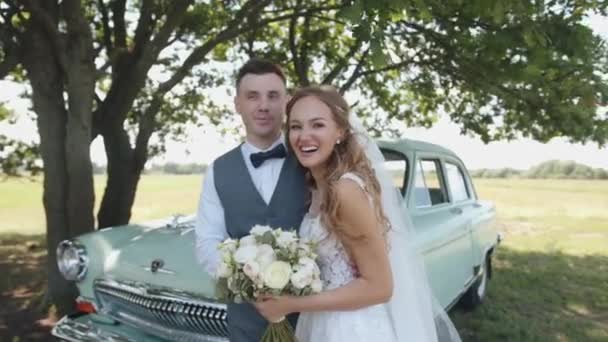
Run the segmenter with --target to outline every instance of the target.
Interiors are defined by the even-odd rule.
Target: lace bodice
[[[346,284],[356,278],[358,274],[355,263],[353,263],[341,241],[334,234],[329,232],[322,224],[319,214],[309,211],[304,218],[300,230],[300,234],[303,238],[312,240],[317,242],[317,251],[318,257],[317,261],[319,265],[321,273],[321,278],[324,290],[333,289]],[[340,178],[347,178],[353,180],[365,190],[363,180],[356,175],[351,173],[346,173]]]

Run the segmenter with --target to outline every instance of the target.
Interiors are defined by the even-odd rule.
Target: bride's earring
[[[339,138],[336,142],[337,146],[338,145],[342,142],[341,141]]]

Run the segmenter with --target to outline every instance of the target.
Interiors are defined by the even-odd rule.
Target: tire
[[[491,275],[491,257],[489,254],[485,259],[483,264],[481,265],[480,274],[476,280],[469,288],[465,293],[461,299],[460,302],[462,306],[465,310],[473,310],[480,305],[483,301],[486,295],[489,282]]]

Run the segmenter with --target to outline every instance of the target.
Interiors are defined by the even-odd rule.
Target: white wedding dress
[[[304,312],[300,314],[296,329],[296,337],[298,342],[338,342],[379,341],[386,342],[397,341],[391,323],[390,317],[386,305],[381,304],[350,311]],[[324,290],[330,290],[345,285],[357,277],[356,265],[351,261],[344,247],[335,235],[330,234],[321,222],[320,217],[314,208],[314,199],[310,211],[305,216],[300,228],[300,236],[305,239],[310,239],[318,242],[317,254]],[[365,190],[365,186],[361,178],[350,172],[341,177],[353,180]]]

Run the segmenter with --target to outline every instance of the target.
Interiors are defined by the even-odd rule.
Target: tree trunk
[[[107,172],[108,175],[105,190],[98,214],[98,222],[100,228],[127,224],[131,216],[131,209],[135,199],[136,190],[140,177],[142,169],[136,165],[134,152],[129,141],[128,134],[120,127],[116,126],[112,129],[110,128],[103,131],[104,143],[108,159]]]
[[[95,229],[94,216],[94,187],[90,149],[92,125],[92,112],[94,96],[96,68],[94,62],[93,40],[88,23],[85,19],[84,13],[79,0],[64,0],[62,4],[63,13],[67,23],[66,50],[67,59],[66,74],[66,88],[68,95],[68,115],[66,137],[66,165],[68,173],[68,195],[67,199],[68,217],[70,224],[70,234],[72,238]]]
[[[60,315],[73,311],[75,299],[78,293],[73,282],[65,280],[58,270],[56,259],[56,249],[60,241],[91,231],[95,228],[93,215],[94,193],[90,152],[92,107],[95,71],[90,33],[87,35],[88,26],[76,1],[64,1],[64,14],[68,14],[68,49],[62,49],[50,37],[58,38],[59,31],[50,32],[49,21],[57,27],[59,15],[58,3],[41,2],[44,12],[35,14],[28,23],[24,38],[24,65],[31,83],[33,106],[37,116],[41,153],[44,165],[44,181],[43,202],[45,210],[47,227],[48,272],[48,297],[56,306]],[[67,92],[68,105],[66,110],[64,92]],[[62,65],[62,58],[68,62]]]
[[[40,136],[40,143],[41,153],[44,165],[44,179],[43,202],[45,211],[48,258],[48,298],[57,305],[58,312],[62,314],[72,310],[77,291],[73,283],[66,281],[59,272],[56,261],[56,248],[59,242],[70,236],[70,227],[68,217],[67,201],[68,195],[68,175],[66,167],[66,158],[65,143],[67,116],[63,99],[63,81],[59,66],[54,59],[47,57],[51,47],[41,30],[31,23],[23,43],[26,47],[24,57],[24,66],[27,71],[32,87],[32,98],[34,110],[37,114],[37,123]]]

